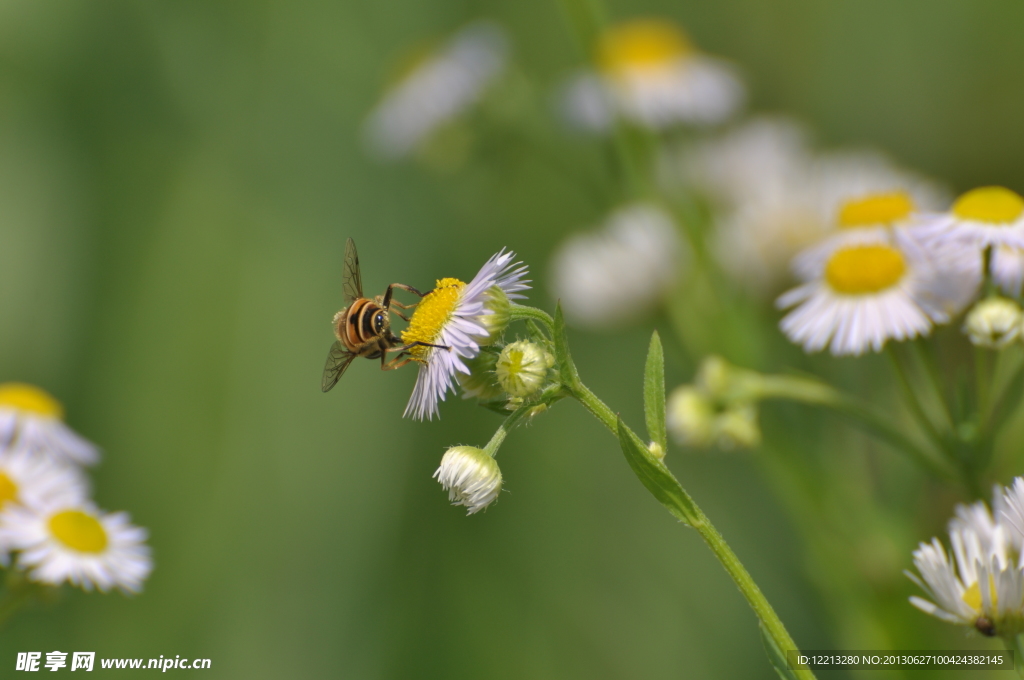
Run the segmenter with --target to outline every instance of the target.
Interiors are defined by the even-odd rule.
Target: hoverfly
[[[422,298],[427,295],[408,285],[396,283],[389,284],[384,294],[371,299],[363,297],[359,261],[354,241],[349,237],[346,246],[344,261],[343,290],[348,306],[335,314],[333,321],[334,332],[337,339],[330,348],[322,376],[322,391],[326,392],[333,388],[356,356],[371,359],[381,358],[381,370],[394,370],[413,360],[406,350],[416,346],[422,346],[449,349],[445,346],[419,342],[403,345],[401,340],[391,332],[389,315],[392,305],[406,310],[416,305],[405,305],[392,298],[394,288],[410,291]],[[396,357],[388,362],[387,353],[399,352]],[[408,322],[408,317],[394,309],[395,314]]]

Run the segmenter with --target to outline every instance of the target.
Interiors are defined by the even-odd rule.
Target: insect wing
[[[322,377],[322,391],[327,392],[333,388],[357,355],[348,351],[341,342],[336,341],[331,347],[326,361]]]
[[[347,241],[344,259],[344,267],[343,284],[346,300],[349,304],[354,301],[363,297],[359,260],[355,245],[353,240],[350,237]]]

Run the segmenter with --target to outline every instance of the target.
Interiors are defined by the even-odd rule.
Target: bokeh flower
[[[69,462],[88,465],[96,463],[100,457],[95,446],[77,434],[63,422],[64,412],[63,406],[49,394],[38,387],[21,383],[2,383],[0,387],[0,447],[16,447],[59,462]]]
[[[882,154],[864,150],[817,152],[810,145],[807,132],[797,121],[782,117],[756,117],[716,137],[669,148],[661,157],[659,165],[661,180],[666,186],[697,192],[707,198],[714,213],[713,251],[725,269],[753,295],[772,296],[791,277],[790,264],[795,255],[841,229],[838,218],[845,202],[871,195],[905,192],[919,209],[936,210],[945,205],[945,192],[932,181],[899,167]]]
[[[776,303],[782,309],[795,307],[779,324],[792,342],[802,345],[806,352],[820,351],[828,346],[833,355],[860,355],[869,349],[878,352],[889,339],[904,340],[928,334],[934,322],[946,322],[948,318],[942,307],[938,281],[940,276],[924,252],[901,238],[894,238],[841,247],[820,263],[813,279],[782,295]]]
[[[608,327],[642,318],[658,305],[676,281],[682,268],[684,251],[675,223],[667,213],[652,204],[638,203],[621,208],[610,215],[601,229],[594,232],[574,235],[567,239],[553,256],[551,268],[552,292],[561,302],[566,316],[572,323],[592,327]]]
[[[395,159],[407,156],[439,128],[457,117],[479,100],[489,85],[502,73],[507,61],[507,38],[503,29],[489,21],[477,21],[458,31],[439,49],[422,60],[391,88],[370,115],[366,123],[365,134],[371,149],[385,159]]]
[[[419,302],[407,328],[402,333],[402,342],[409,344],[417,341],[446,347],[451,349],[417,346],[408,351],[421,364],[417,380],[404,414],[420,420],[433,418],[438,412],[438,400],[444,399],[457,373],[470,374],[464,361],[478,355],[481,344],[489,341],[492,332],[482,323],[485,316],[495,313],[487,306],[494,298],[491,288],[497,287],[508,299],[524,298],[519,292],[528,289],[527,266],[512,262],[515,253],[503,250],[490,258],[469,284],[454,278],[439,279],[435,288]]]
[[[30,579],[55,586],[65,581],[89,591],[94,587],[104,593],[115,587],[127,592],[138,592],[152,569],[145,529],[131,525],[127,513],[104,513],[88,503],[59,500],[34,508],[12,505],[0,512],[0,543],[18,552],[17,565],[28,570]]]
[[[722,61],[699,53],[682,30],[669,21],[660,19],[636,19],[612,26],[602,36],[597,47],[596,70],[580,72],[565,87],[563,107],[568,118],[582,128],[597,132],[605,132],[620,118],[648,128],[661,129],[680,124],[703,125],[721,122],[737,110],[744,100],[744,88],[733,68]]]

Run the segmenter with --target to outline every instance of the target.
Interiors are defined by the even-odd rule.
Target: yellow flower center
[[[16,501],[18,497],[18,488],[14,481],[9,478],[11,477],[0,471],[0,510],[8,503]]]
[[[64,412],[61,404],[46,392],[34,386],[21,383],[2,383],[0,387],[0,408],[7,407],[29,412],[48,417],[63,418]]]
[[[606,72],[613,74],[636,68],[645,68],[666,66],[674,60],[685,57],[692,53],[693,49],[686,35],[670,22],[654,19],[639,19],[620,24],[606,31],[599,42],[597,60],[600,67]]]
[[[1008,189],[997,186],[990,186],[977,188],[967,192],[957,199],[952,208],[953,215],[963,219],[992,223],[1006,223],[1016,221],[1024,212],[1024,199],[1018,194]]]
[[[437,280],[435,289],[426,295],[418,304],[408,326],[402,333],[402,341],[406,344],[417,342],[435,343],[442,330],[452,317],[460,300],[465,283],[455,278],[445,278]],[[409,350],[414,357],[420,358],[426,355],[431,348],[418,346]]]
[[[966,590],[962,596],[963,601],[974,610],[978,612],[982,612],[982,596],[979,584],[976,582]],[[990,596],[994,613],[998,611],[998,603],[996,583],[993,577],[990,573],[989,580]]]
[[[870,245],[847,248],[840,250],[833,255],[828,262],[825,271],[825,278],[829,286],[837,292],[852,295],[875,293],[891,287],[901,279],[906,270],[906,262],[902,254],[896,249],[886,245]]]
[[[67,547],[80,552],[89,553],[100,553],[106,548],[108,541],[107,534],[98,520],[90,514],[77,510],[66,510],[53,515],[49,521],[49,528],[53,536]]]
[[[906,192],[891,192],[871,195],[858,199],[845,202],[841,207],[838,218],[839,226],[843,228],[854,228],[872,225],[892,223],[907,218],[913,211],[915,207],[912,199]]]

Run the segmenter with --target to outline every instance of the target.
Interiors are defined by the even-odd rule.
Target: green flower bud
[[[670,394],[667,405],[667,426],[671,434],[683,446],[707,447],[713,443],[715,435],[714,431],[715,409],[713,403],[703,390],[689,385],[685,385],[677,388]]]
[[[487,338],[479,341],[479,345],[491,345],[499,340],[510,322],[511,314],[511,303],[507,295],[499,286],[495,285],[487,291],[484,306],[492,313],[482,315],[478,320],[485,328],[488,334]]]
[[[554,364],[554,358],[538,344],[528,341],[518,341],[508,345],[503,349],[495,367],[495,372],[499,384],[506,392],[514,397],[527,397],[537,392],[547,380],[548,371]]]
[[[439,481],[444,489],[449,492],[449,499],[453,505],[465,506],[469,515],[484,509],[496,499],[502,487],[502,476],[496,461],[482,449],[469,446],[456,446],[448,449],[433,477]]]
[[[973,344],[990,349],[1001,349],[1021,337],[1024,315],[1017,303],[1009,299],[1000,297],[991,297],[977,303],[966,315],[964,329]]]
[[[490,401],[500,398],[504,395],[504,391],[497,381],[494,369],[498,359],[498,352],[485,349],[475,357],[462,362],[470,369],[470,374],[456,373],[457,379],[463,390],[463,398],[475,398],[485,401]]]
[[[758,411],[756,405],[748,403],[731,407],[716,418],[715,423],[716,437],[719,447],[726,449],[735,447],[744,448],[753,448],[759,445],[761,441],[761,433],[758,421]]]

